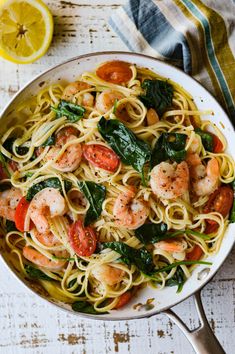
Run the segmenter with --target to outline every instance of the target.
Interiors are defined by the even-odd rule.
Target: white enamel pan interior
[[[113,60],[122,60],[127,62],[134,63],[141,67],[145,67],[167,78],[171,79],[186,89],[193,97],[196,104],[200,110],[213,110],[213,115],[202,117],[202,118],[211,120],[221,129],[227,140],[228,144],[228,153],[235,158],[235,137],[233,127],[227,115],[211,94],[196,81],[178,69],[165,63],[144,55],[121,52],[107,52],[103,53],[95,53],[77,57],[50,69],[37,77],[20,90],[7,106],[2,113],[0,130],[1,134],[8,127],[17,122],[17,117],[14,112],[14,108],[17,104],[34,95],[43,88],[50,84],[58,82],[63,83],[74,81],[81,74],[85,71],[93,71],[97,65],[103,62]],[[195,293],[200,289],[212,278],[224,261],[232,248],[235,238],[235,224],[231,224],[228,228],[223,240],[219,253],[206,259],[213,263],[206,275],[200,277],[202,270],[209,267],[204,265],[200,265],[196,268],[191,277],[185,284],[181,293],[176,294],[176,287],[167,287],[160,291],[152,289],[147,287],[139,292],[129,305],[122,309],[110,312],[110,314],[102,316],[96,316],[80,314],[79,315],[91,318],[109,320],[134,319],[136,318],[149,317],[164,310],[168,309]],[[38,294],[35,285],[31,284],[27,279],[22,279],[20,276],[7,261],[3,253],[2,258],[15,275],[29,288]],[[153,303],[154,307],[148,311],[144,307],[139,311],[134,309],[133,305],[139,303],[145,304],[150,297],[155,299]],[[64,309],[71,310],[70,306],[49,298],[41,293],[38,295]]]

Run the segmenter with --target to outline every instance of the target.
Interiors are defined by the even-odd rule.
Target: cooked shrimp
[[[31,230],[31,231],[38,241],[45,246],[50,247],[56,246],[61,244],[61,243],[58,239],[53,233],[49,231],[50,232],[39,233],[37,229],[33,229],[35,230]]]
[[[187,154],[187,158],[186,160],[189,167],[190,175],[196,174],[195,173],[195,169],[198,169],[198,166],[202,166],[204,167],[198,154],[196,153],[189,153]]]
[[[75,94],[81,91],[86,90],[90,88],[91,88],[91,84],[90,86],[88,83],[80,81],[76,81],[67,85],[64,90],[62,95],[62,99],[72,100],[71,99]]]
[[[34,223],[39,233],[48,233],[50,230],[48,219],[56,216],[65,214],[67,209],[66,207],[65,200],[57,189],[53,188],[45,188],[36,194],[32,200],[29,207],[28,212],[30,217]]]
[[[170,253],[180,253],[186,250],[187,246],[187,244],[185,240],[181,240],[171,239],[173,240],[161,241],[160,241],[154,244],[154,246],[156,249],[160,249],[166,251]]]
[[[26,259],[35,264],[41,267],[48,268],[46,269],[53,270],[58,270],[62,268],[66,262],[66,260],[53,260],[40,253],[40,252],[33,248],[29,246],[25,246],[23,249],[23,255]],[[57,251],[55,256],[61,257],[65,257],[68,255],[66,251]]]
[[[83,106],[93,107],[94,103],[94,96],[90,93],[88,92],[83,94],[82,103]]]
[[[116,91],[110,90],[106,90],[101,93],[96,100],[95,108],[102,114],[104,114],[110,110],[114,105],[116,100],[119,100],[125,97],[122,93]]]
[[[11,188],[0,193],[0,216],[9,220],[10,220],[14,221],[15,217],[15,211],[17,206],[19,202],[22,197],[22,194],[20,190],[15,188]]]
[[[143,225],[149,214],[149,208],[146,202],[135,198],[135,192],[134,188],[131,188],[126,191],[122,193],[120,193],[115,202],[113,209],[113,216],[114,214],[116,224],[125,227],[129,229],[136,229],[142,225]]]
[[[179,197],[185,193],[188,189],[189,185],[189,172],[187,163],[184,161],[178,164],[171,164],[167,162],[162,162],[154,167],[151,172],[150,179],[150,183],[153,193],[159,197],[165,199],[173,199]]]
[[[173,257],[178,260],[184,260],[185,258],[185,251],[187,248],[187,242],[184,240],[180,240],[172,239],[170,240],[160,241],[154,244],[154,247],[157,249],[165,251],[171,254],[172,254]]]
[[[62,99],[69,101],[72,101],[75,95],[79,92],[91,88],[91,85],[81,81],[75,81],[66,86],[64,90],[62,95]],[[94,97],[91,93],[87,92],[82,95],[82,105],[86,106],[90,106],[92,107],[94,103]]]
[[[76,143],[69,145],[62,155],[52,163],[52,167],[60,171],[65,172],[71,172],[75,171],[78,167],[81,161],[82,155],[82,147],[80,143]],[[60,151],[63,146],[67,143],[76,139],[77,137],[70,128],[65,128],[61,130],[56,138],[56,146],[51,147],[46,157],[47,160],[51,160],[56,158]],[[64,136],[63,134],[64,131]]]
[[[193,189],[197,196],[203,196],[208,195],[212,193],[216,190],[219,185],[219,180],[220,174],[218,160],[214,157],[211,158],[205,167],[202,163],[200,158],[197,154],[193,154],[188,158],[190,169],[190,173],[192,180],[192,185]]]
[[[156,111],[152,108],[151,108],[149,109],[148,109],[146,117],[147,119],[147,125],[150,126],[155,124],[159,122],[159,117]]]
[[[194,153],[198,152],[199,148],[200,150],[201,142],[200,137],[196,134],[191,143],[187,151],[188,153],[188,155],[192,153]],[[187,142],[189,139],[190,138],[187,138]]]
[[[102,283],[106,284],[111,286],[116,284],[122,281],[124,273],[126,273],[122,270],[105,264],[95,267],[92,271],[92,274],[96,279]]]

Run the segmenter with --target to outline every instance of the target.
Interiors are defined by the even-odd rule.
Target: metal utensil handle
[[[194,330],[189,330],[188,328],[178,316],[175,312],[170,309],[163,311],[182,331],[193,347],[197,354],[226,354],[219,342],[212,331],[210,327],[204,311],[200,294],[200,290],[193,295],[196,307],[200,322],[200,326]]]

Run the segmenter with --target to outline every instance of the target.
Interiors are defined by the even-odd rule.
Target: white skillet
[[[182,330],[193,346],[196,352],[201,354],[212,353],[225,353],[210,328],[204,313],[200,297],[200,290],[216,273],[228,255],[233,246],[235,238],[235,224],[230,224],[225,235],[219,252],[214,256],[206,259],[214,264],[210,267],[203,265],[199,265],[185,284],[181,293],[176,294],[176,287],[167,287],[160,291],[148,288],[139,291],[136,297],[123,309],[111,311],[109,315],[96,316],[77,313],[72,311],[70,306],[60,302],[45,295],[26,279],[22,278],[7,260],[3,251],[1,257],[4,262],[21,281],[32,291],[46,300],[59,307],[79,316],[100,320],[122,320],[135,319],[153,316],[162,311],[171,318]],[[50,84],[58,82],[62,83],[74,81],[78,76],[85,71],[93,71],[96,66],[100,63],[116,59],[136,64],[139,66],[148,68],[167,78],[169,78],[185,88],[194,98],[196,104],[200,110],[213,110],[214,114],[209,117],[203,117],[211,120],[223,131],[228,143],[228,153],[235,158],[235,141],[234,129],[225,112],[209,92],[193,79],[178,69],[170,65],[147,56],[138,54],[121,52],[106,52],[102,53],[96,53],[79,56],[54,67],[48,70],[34,79],[18,92],[3,111],[1,121],[0,134],[13,124],[16,124],[17,118],[14,112],[14,108],[18,103],[23,101],[27,98],[34,95],[43,88]],[[191,332],[170,308],[193,294],[201,324],[199,328]],[[155,299],[153,303],[154,307],[150,310],[146,310],[143,306],[140,312],[133,308],[134,304],[140,303],[144,304],[150,297]]]

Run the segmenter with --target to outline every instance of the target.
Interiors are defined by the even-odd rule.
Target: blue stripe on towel
[[[212,67],[215,73],[221,88],[221,91],[223,94],[227,107],[230,112],[232,117],[234,118],[235,116],[235,110],[233,100],[222,71],[217,60],[210,32],[210,25],[206,16],[199,11],[198,9],[191,1],[187,0],[181,0],[188,8],[192,13],[200,22],[202,25],[204,29],[205,35],[205,39],[208,56]]]
[[[163,56],[170,60],[178,61],[179,66],[183,68],[185,72],[190,73],[192,69],[191,62],[191,57],[189,47],[186,39],[184,35],[174,29],[156,5],[150,0],[130,0],[124,7],[125,10],[128,16],[135,25],[137,29],[141,32],[143,36],[150,45],[154,49]],[[113,22],[111,24],[113,27]],[[129,34],[130,38],[131,34]]]

